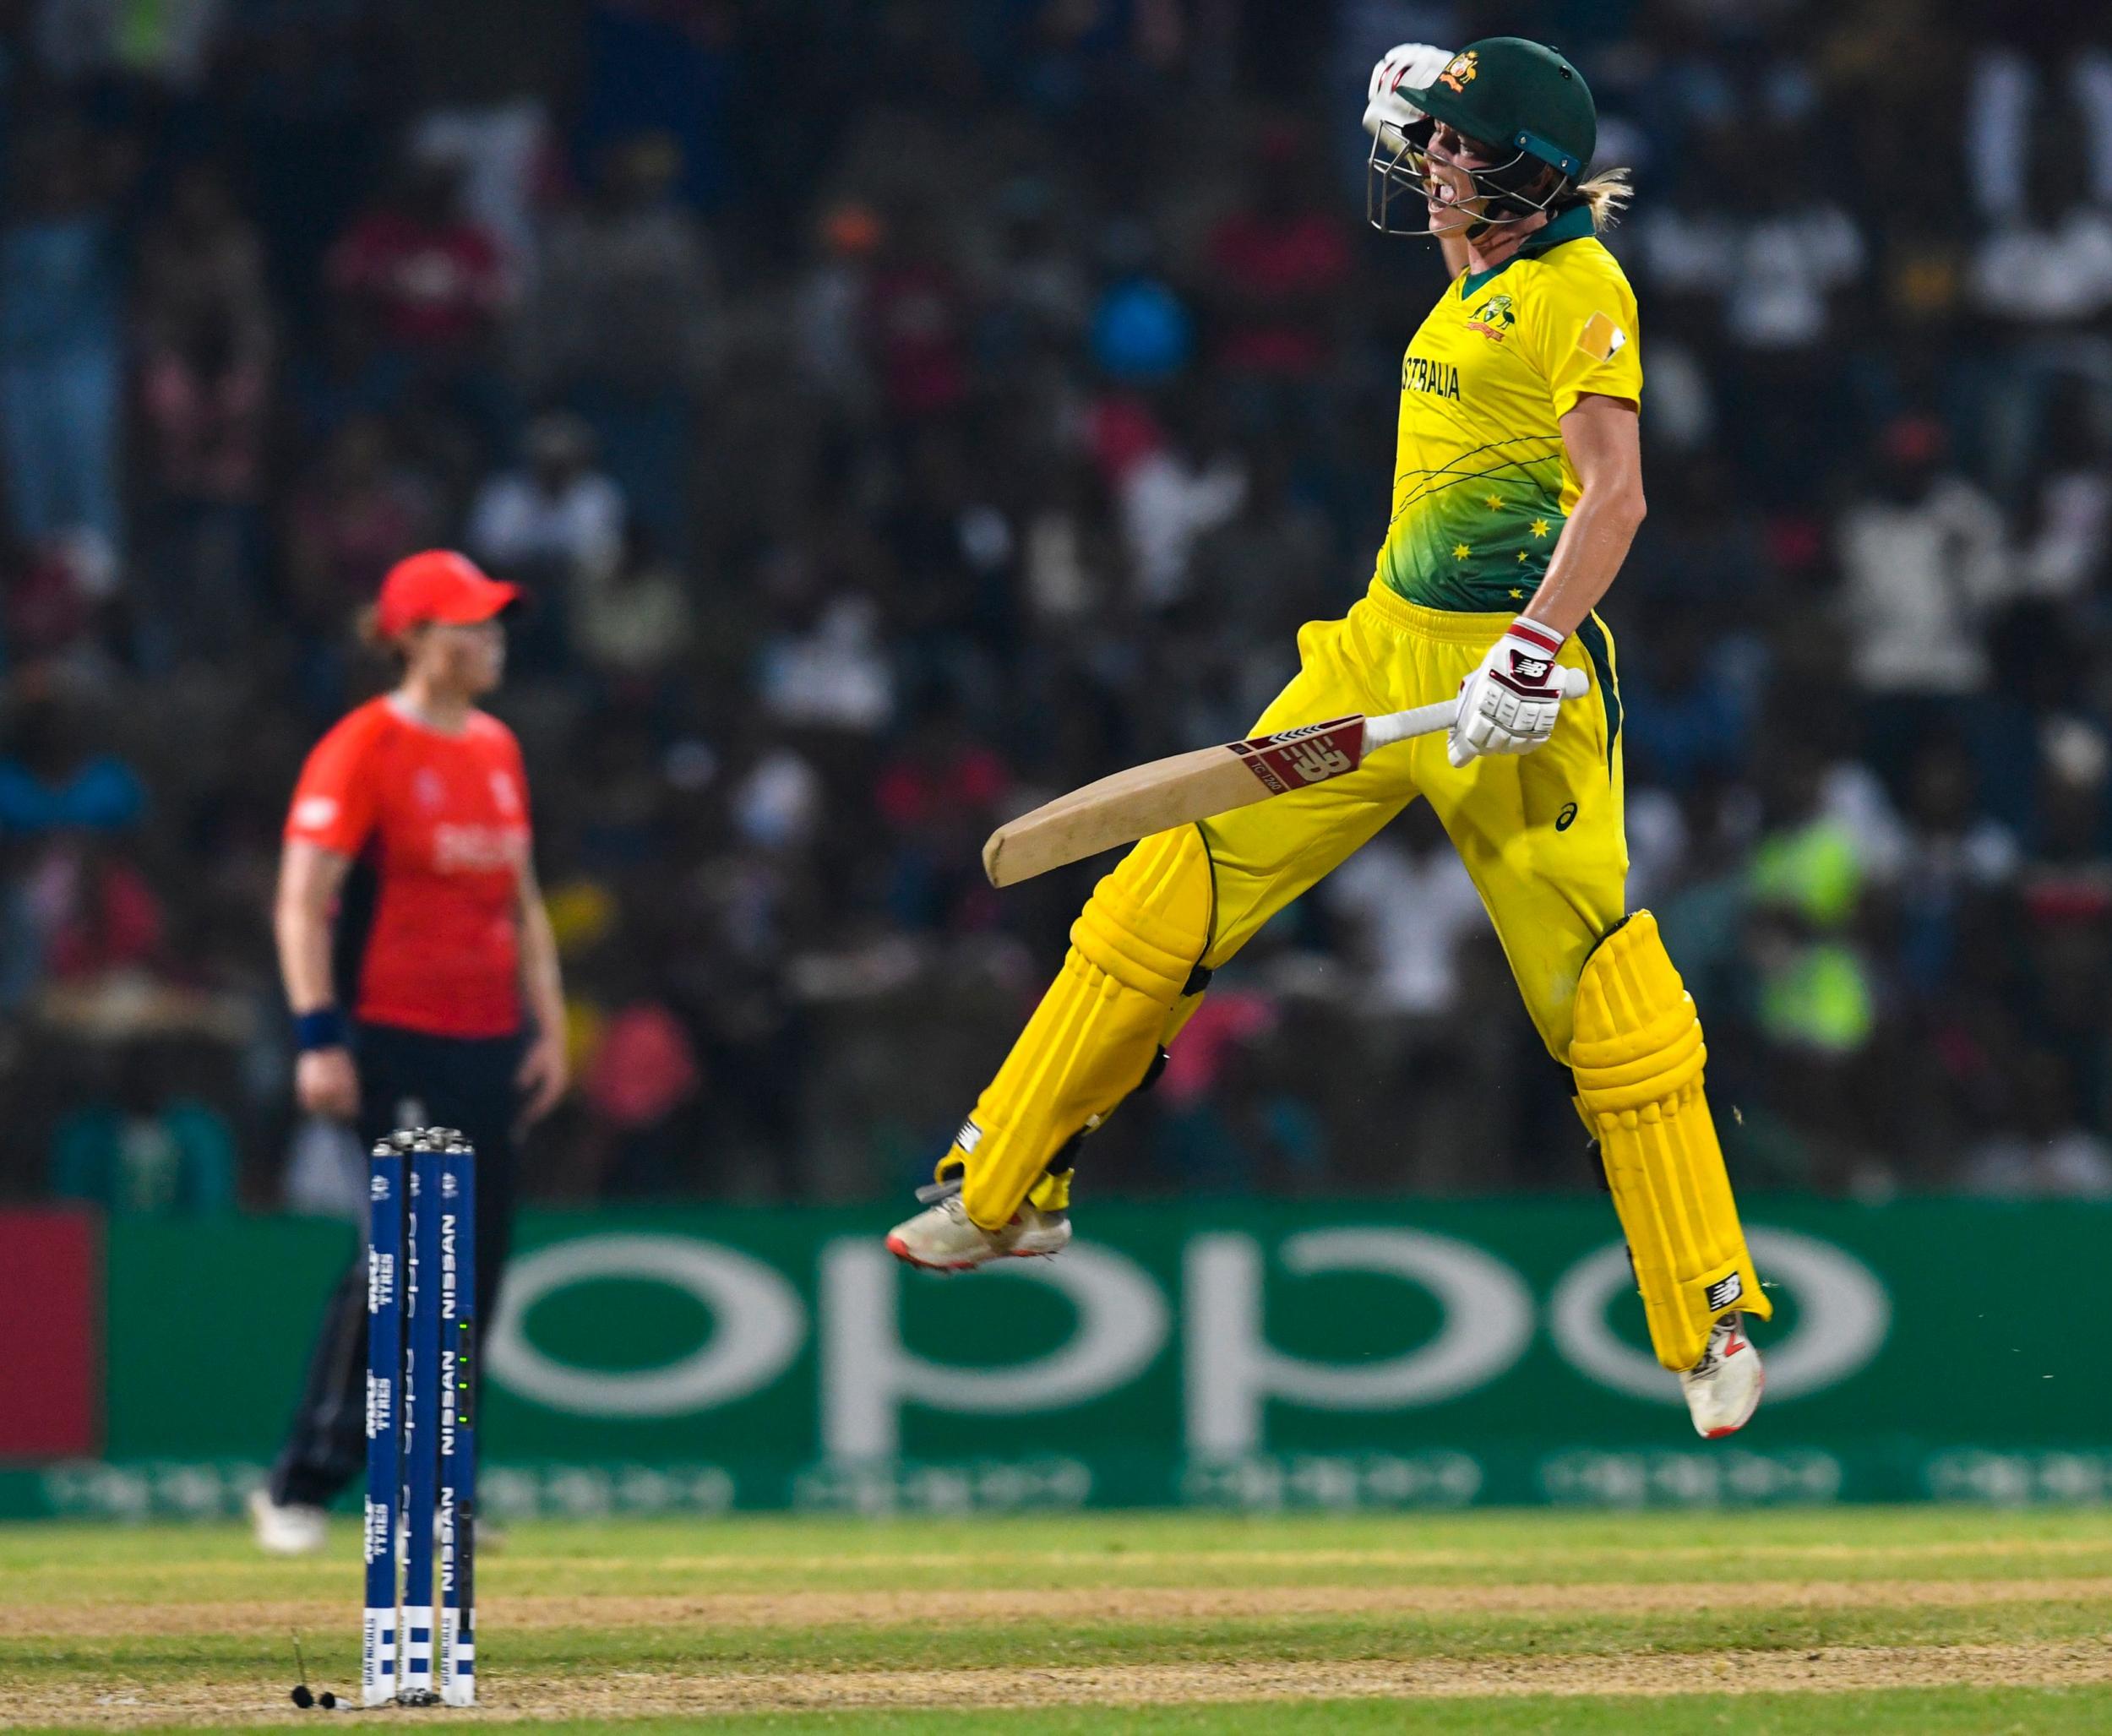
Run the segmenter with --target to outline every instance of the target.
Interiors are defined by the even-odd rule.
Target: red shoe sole
[[[913,1255],[897,1235],[891,1233],[885,1239],[887,1249],[898,1260],[917,1269],[944,1274],[955,1274],[973,1271],[989,1261],[972,1260],[948,1265],[926,1261]],[[1061,1249],[1010,1249],[993,1257],[1029,1259],[1052,1259]]]
[[[1759,1381],[1755,1387],[1752,1403],[1744,1415],[1735,1423],[1716,1429],[1704,1432],[1702,1438],[1709,1439],[1723,1439],[1738,1432],[1749,1423],[1755,1413],[1765,1390],[1765,1372],[1763,1368]]]
[[[972,1261],[947,1265],[924,1260],[913,1254],[899,1236],[890,1233],[886,1238],[885,1244],[889,1251],[901,1261],[917,1269],[944,1274],[950,1274],[973,1270],[979,1262]]]

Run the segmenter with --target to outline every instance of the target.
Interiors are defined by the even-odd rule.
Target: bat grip
[[[1364,749],[1365,754],[1412,737],[1450,729],[1456,713],[1457,702],[1456,698],[1393,713],[1366,716]],[[1591,690],[1590,677],[1581,670],[1559,667],[1555,672],[1562,696],[1566,699],[1581,698]]]
[[[1367,755],[1374,750],[1412,737],[1448,729],[1456,716],[1456,699],[1392,713],[1366,716],[1364,749]]]

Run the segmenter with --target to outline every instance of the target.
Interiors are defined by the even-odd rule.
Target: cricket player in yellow
[[[1368,595],[1342,620],[1308,624],[1299,634],[1300,672],[1255,726],[1265,733],[1354,712],[1385,713],[1459,694],[1452,730],[1375,754],[1353,773],[1141,841],[1102,882],[1075,924],[1063,969],[939,1165],[925,1209],[887,1238],[901,1259],[955,1271],[999,1257],[1054,1254],[1069,1241],[1071,1169],[1079,1144],[1129,1093],[1149,1085],[1216,970],[1267,922],[1419,797],[1430,803],[1480,890],[1529,1012],[1551,1054],[1569,1069],[1628,1243],[1656,1354],[1679,1379],[1701,1434],[1729,1434],[1753,1414],[1763,1381],[1743,1320],[1771,1314],[1747,1250],[1705,1094],[1701,1023],[1649,912],[1627,910],[1619,702],[1614,645],[1592,609],[1613,582],[1644,513],[1638,424],[1642,376],[1635,296],[1595,231],[1626,196],[1623,177],[1587,177],[1598,132],[1592,97],[1576,69],[1544,46],[1500,36],[1454,52],[1404,44],[1375,69],[1364,123],[1374,137],[1370,216],[1380,230],[1434,236],[1454,275],[1403,356],[1391,520]],[[1555,665],[1587,671],[1592,690],[1565,701]]]

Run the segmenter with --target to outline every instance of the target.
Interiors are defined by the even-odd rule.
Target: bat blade
[[[983,846],[983,864],[993,886],[1006,887],[1110,848],[1353,771],[1371,751],[1451,728],[1456,718],[1457,698],[1372,716],[1357,715],[1178,754],[1112,775],[1053,801],[998,828]],[[1557,672],[1563,697],[1574,699],[1590,691],[1590,679],[1581,670],[1565,668]]]
[[[1061,797],[1001,826],[991,835],[982,852],[985,871],[993,886],[1008,886],[1121,845],[1354,770],[1363,758],[1365,718],[1358,716],[1184,753],[1121,771]]]

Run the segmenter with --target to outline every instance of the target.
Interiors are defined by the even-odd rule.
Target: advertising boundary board
[[[1752,1203],[1748,1222],[1778,1319],[1759,1331],[1771,1378],[1761,1416],[1733,1442],[1694,1438],[1671,1379],[1652,1363],[1611,1216],[1597,1199],[1092,1207],[1069,1253],[947,1280],[904,1271],[879,1248],[871,1211],[710,1209],[529,1214],[485,1357],[486,1507],[496,1512],[589,1515],[781,1509],[972,1511],[1098,1505],[1194,1505],[1255,1510],[1520,1504],[1706,1505],[1940,1499],[2016,1504],[2112,1499],[2112,1394],[2073,1369],[2039,1323],[2083,1313],[2112,1207],[1913,1200],[1869,1207],[1785,1197]],[[107,1231],[107,1442],[103,1457],[0,1472],[0,1512],[202,1516],[231,1511],[284,1429],[321,1301],[352,1249],[346,1227],[300,1220],[237,1219],[210,1223],[113,1223]]]

